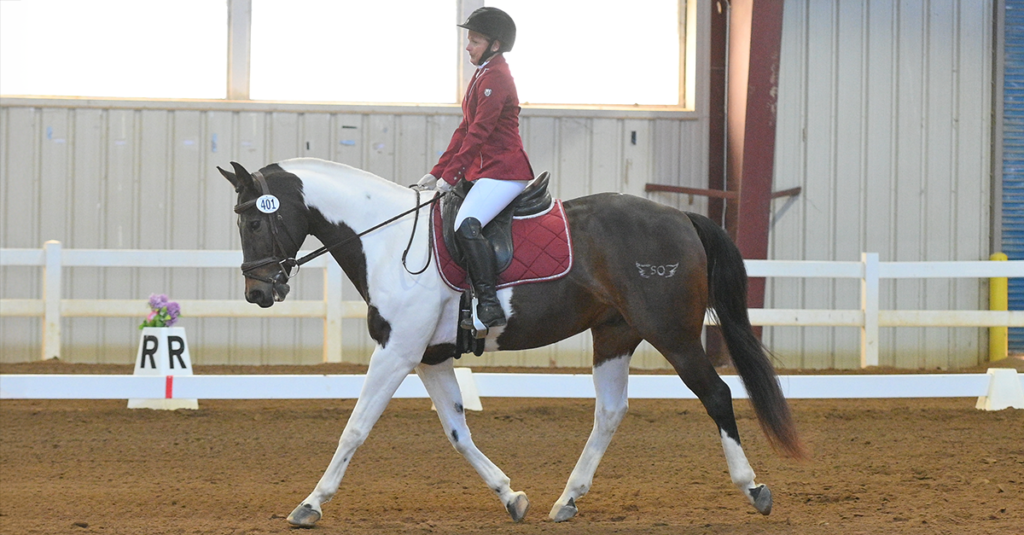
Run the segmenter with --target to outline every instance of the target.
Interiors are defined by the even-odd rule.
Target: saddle
[[[526,189],[489,223],[483,229],[483,234],[494,249],[498,274],[505,271],[513,260],[512,217],[527,217],[542,213],[552,206],[553,200],[548,188],[550,174],[546,171],[528,185]],[[454,222],[461,206],[473,185],[471,181],[461,180],[453,187],[451,194],[445,196],[441,203],[442,233],[444,242],[454,261],[465,270],[464,255],[460,249],[455,234]]]

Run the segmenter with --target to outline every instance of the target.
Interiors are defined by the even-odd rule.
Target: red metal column
[[[726,151],[726,126],[727,56],[728,48],[727,44],[729,12],[726,0],[714,0],[711,11],[709,72],[710,76],[709,91],[709,108],[708,189],[725,191],[726,179],[725,159]],[[708,217],[720,225],[724,225],[725,201],[721,198],[711,197],[708,203]]]
[[[765,259],[767,255],[774,158],[777,95],[783,9],[783,2],[778,0],[732,0],[730,16],[727,188],[738,193],[738,200],[727,203],[726,225],[745,259]],[[748,291],[748,307],[757,308],[763,307],[765,283],[763,278],[751,278]]]

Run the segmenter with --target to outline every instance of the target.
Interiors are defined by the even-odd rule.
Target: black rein
[[[274,248],[274,256],[242,264],[241,268],[244,276],[273,284],[286,283],[290,277],[291,269],[300,267],[304,264],[328,252],[341,247],[371,232],[387,225],[411,213],[419,211],[422,207],[430,205],[436,202],[447,193],[443,192],[424,202],[420,202],[420,189],[413,187],[416,191],[416,206],[355,235],[328,246],[324,246],[298,259],[285,257],[284,248],[279,241],[277,221],[281,221],[284,230],[291,242],[295,243],[283,222],[280,214],[266,214],[271,230]],[[250,274],[254,270],[272,263],[277,263],[284,277],[284,281],[263,278]],[[414,238],[418,221],[418,215],[413,222],[413,227],[409,242],[402,256],[402,262],[407,272],[413,275],[418,275],[424,272],[430,264],[429,255],[423,268],[415,272],[410,271],[406,265],[406,259]],[[270,191],[265,179],[260,171],[255,171],[252,175],[260,189],[260,195],[267,195]],[[256,205],[255,199],[237,205],[234,209],[235,213],[240,213]],[[432,242],[428,237],[428,247],[432,252]]]

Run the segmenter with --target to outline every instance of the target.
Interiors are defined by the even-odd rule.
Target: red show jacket
[[[509,180],[532,180],[534,176],[520,136],[518,116],[520,109],[517,93],[508,65],[503,56],[499,54],[477,70],[470,83],[462,104],[464,118],[453,135],[449,146],[430,173],[454,185],[460,177],[471,181],[479,178],[487,178]]]

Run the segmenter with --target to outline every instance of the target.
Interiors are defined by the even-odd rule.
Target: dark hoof
[[[521,492],[515,492],[511,501],[506,504],[506,508],[514,522],[521,522],[525,517],[529,508],[529,501],[525,493],[520,491]]]
[[[320,510],[313,508],[311,504],[302,503],[293,510],[287,518],[288,523],[293,526],[306,528],[313,527],[315,523],[321,519],[322,515]]]
[[[574,499],[570,498],[568,502],[564,505],[558,505],[556,502],[548,516],[555,522],[564,522],[574,517],[578,513],[578,509],[575,505]]]
[[[750,496],[753,502],[755,509],[763,515],[769,515],[772,510],[772,498],[771,493],[768,487],[764,485],[761,485],[757,487],[749,490]]]

